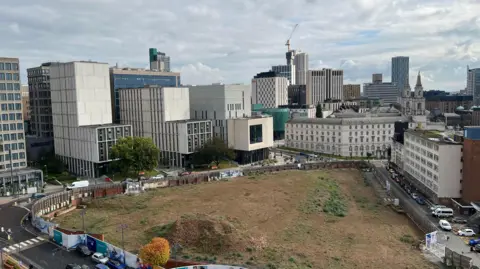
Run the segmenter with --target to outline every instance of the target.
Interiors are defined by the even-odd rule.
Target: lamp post
[[[122,249],[123,253],[123,262],[125,265],[126,261],[125,253],[124,238],[124,230],[128,228],[128,225],[126,224],[120,224],[118,228],[119,229],[121,230]]]
[[[82,217],[82,229],[84,233],[86,233],[85,226],[85,221],[84,217],[86,213],[86,209],[82,209],[82,212],[81,210],[80,214]]]

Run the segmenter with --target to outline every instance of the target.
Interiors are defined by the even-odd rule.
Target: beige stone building
[[[350,100],[358,98],[361,96],[361,88],[360,84],[345,84],[347,85],[343,85],[343,94],[344,100]]]

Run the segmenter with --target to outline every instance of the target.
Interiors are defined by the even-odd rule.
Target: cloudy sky
[[[2,2],[0,10],[0,56],[19,57],[23,71],[22,80],[26,82],[25,69],[48,61],[93,60],[133,67],[148,67],[148,48],[155,47],[171,56],[172,68],[182,73],[182,83],[198,84],[218,82],[231,83],[248,83],[255,73],[269,70],[271,66],[285,63],[285,42],[295,24],[300,24],[291,41],[292,47],[310,53],[310,69],[326,67],[345,69],[345,83],[363,83],[371,80],[371,74],[376,72],[383,73],[385,79],[390,80],[391,56],[410,56],[410,68],[411,82],[419,69],[424,75],[424,88],[429,89],[460,90],[466,85],[466,66],[480,67],[480,0],[344,0],[340,1],[320,0],[152,0],[23,0]]]

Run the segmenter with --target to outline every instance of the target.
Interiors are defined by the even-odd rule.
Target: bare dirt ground
[[[252,268],[414,268],[419,269],[436,267],[424,259],[420,251],[412,248],[412,242],[421,238],[406,218],[379,204],[372,189],[364,183],[359,170],[330,170],[326,171],[293,171],[239,178],[228,182],[219,182],[155,190],[136,197],[123,196],[98,200],[89,205],[85,219],[87,231],[94,233],[104,233],[107,241],[121,246],[121,238],[118,226],[123,223],[128,225],[125,235],[126,249],[135,252],[153,236],[163,236],[181,245],[183,249],[177,256],[188,259],[228,264],[237,264]],[[80,229],[82,224],[80,213],[74,212],[56,219],[61,227]]]

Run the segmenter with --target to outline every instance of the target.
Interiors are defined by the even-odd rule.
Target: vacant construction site
[[[166,237],[172,245],[177,244],[176,257],[200,262],[241,265],[255,268],[436,268],[425,259],[420,251],[412,247],[421,237],[404,216],[396,213],[379,203],[371,187],[365,183],[360,172],[355,169],[339,170],[291,171],[246,176],[227,181],[153,190],[139,196],[122,196],[95,200],[86,206],[85,224],[87,232],[105,234],[106,241],[121,246],[121,237],[118,230],[119,224],[128,224],[125,234],[125,245],[127,250],[135,252],[154,236]],[[54,219],[61,227],[82,229],[82,218],[77,210]]]

